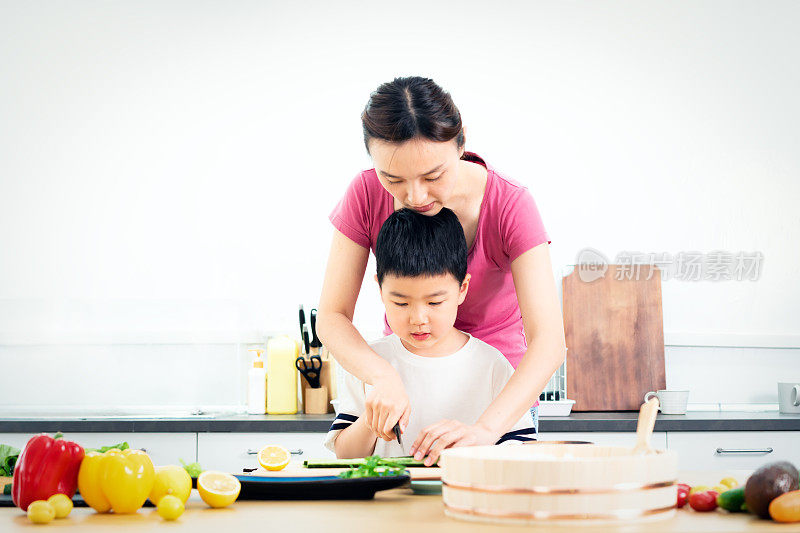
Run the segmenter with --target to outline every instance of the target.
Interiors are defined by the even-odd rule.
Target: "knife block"
[[[330,403],[336,396],[336,363],[332,356],[323,347],[323,351],[319,354],[323,357],[320,372],[320,383],[321,387],[327,390],[326,411],[320,411],[319,414],[331,413],[335,412],[333,405]],[[305,407],[306,399],[305,388],[311,388],[303,376],[298,371],[300,385],[298,390],[300,391],[300,400]],[[305,413],[310,414],[309,412],[304,410]]]
[[[305,414],[326,414],[330,405],[328,398],[328,387],[322,386],[319,388],[311,388],[308,384],[304,382],[302,398],[304,411]]]

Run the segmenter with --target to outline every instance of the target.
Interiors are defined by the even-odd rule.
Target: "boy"
[[[399,372],[410,401],[411,415],[400,445],[396,439],[384,442],[367,426],[363,417],[366,392],[364,383],[342,369],[344,379],[339,391],[338,414],[325,439],[325,445],[340,458],[366,457],[375,453],[384,457],[407,456],[415,439],[423,429],[444,419],[474,424],[511,377],[514,368],[498,350],[454,327],[458,307],[466,297],[470,279],[467,269],[467,245],[461,224],[453,212],[445,207],[436,216],[427,216],[408,209],[397,210],[383,224],[376,242],[377,281],[386,311],[386,318],[393,334],[371,343],[370,347]],[[532,416],[528,411],[511,430],[498,441],[531,441],[536,433]]]

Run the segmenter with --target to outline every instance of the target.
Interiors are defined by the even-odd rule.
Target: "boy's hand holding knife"
[[[408,424],[410,416],[410,403],[399,375],[394,371],[394,377],[390,374],[385,377],[375,380],[372,385],[366,388],[365,407],[364,417],[367,425],[378,437],[386,441],[397,440],[402,444],[398,437],[398,433],[402,434]]]

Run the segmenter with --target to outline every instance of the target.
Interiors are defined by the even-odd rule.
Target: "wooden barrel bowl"
[[[581,525],[616,524],[668,518],[674,515],[677,495],[677,454],[673,451],[658,451],[652,454],[634,455],[631,448],[577,444],[543,444],[535,446],[482,446],[445,449],[439,462],[442,468],[443,498],[446,515],[459,519],[492,523]]]

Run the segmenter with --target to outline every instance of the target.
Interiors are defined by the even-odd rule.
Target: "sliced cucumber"
[[[308,459],[303,462],[304,468],[343,468],[359,466],[364,463],[364,458],[356,458],[352,459]],[[423,461],[417,461],[411,456],[405,456],[403,457],[388,457],[383,459],[390,461],[406,467],[425,467]]]

